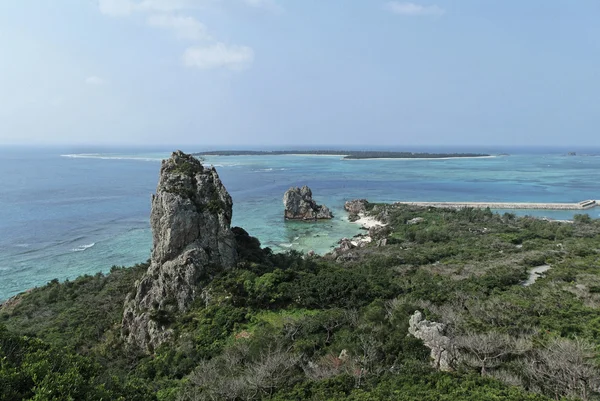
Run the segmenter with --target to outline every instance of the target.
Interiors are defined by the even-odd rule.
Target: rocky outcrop
[[[329,219],[333,218],[333,214],[331,212],[326,206],[317,204],[312,198],[312,190],[307,186],[303,186],[302,188],[294,187],[291,188],[284,194],[283,201],[285,209],[284,215],[285,219],[296,220],[306,220]]]
[[[450,338],[444,335],[446,329],[445,324],[426,320],[420,311],[416,311],[409,320],[409,333],[415,337],[422,340],[424,345],[431,350],[432,365],[438,370],[447,371],[452,371],[452,362],[454,355],[454,350]]]
[[[366,211],[366,207],[369,202],[365,199],[356,199],[354,200],[346,201],[344,205],[344,209],[351,214],[356,214],[363,213]]]
[[[344,209],[349,213],[349,220],[354,221],[358,220],[366,211],[366,207],[369,202],[365,199],[356,199],[354,200],[346,201],[344,205]]]
[[[237,259],[234,235],[230,228],[232,213],[232,199],[223,185],[214,167],[206,168],[194,157],[177,150],[169,159],[162,162],[156,194],[152,196],[152,204],[150,222],[153,235],[153,245],[150,268],[136,284],[135,290],[127,296],[122,324],[122,333],[127,342],[149,352],[168,339],[173,334],[169,327],[175,313],[186,310],[201,292],[200,282],[209,278],[218,270],[234,267]]]
[[[370,237],[374,240],[378,240],[384,238],[385,238],[391,234],[392,230],[392,228],[386,225],[374,225],[368,229],[369,237]]]

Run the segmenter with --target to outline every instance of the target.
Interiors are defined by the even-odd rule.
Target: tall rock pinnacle
[[[175,312],[186,310],[201,291],[198,283],[203,279],[208,278],[216,271],[233,267],[237,259],[234,235],[230,229],[232,214],[232,199],[221,182],[214,167],[206,168],[195,157],[176,150],[170,158],[162,162],[156,194],[152,196],[152,206],[150,219],[153,236],[153,245],[150,268],[136,284],[136,289],[126,297],[122,329],[126,342],[150,352],[170,337],[172,332],[168,327]]]

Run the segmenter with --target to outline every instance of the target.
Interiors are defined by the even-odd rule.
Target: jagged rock
[[[305,220],[328,219],[334,218],[331,212],[326,206],[317,204],[312,198],[312,192],[310,188],[304,185],[302,188],[294,187],[291,188],[284,194],[283,201],[285,208],[284,215],[286,219],[295,220]]]
[[[345,252],[351,249],[356,247],[356,246],[351,240],[347,238],[344,238],[339,241],[339,245],[336,249],[341,252]]]
[[[232,214],[232,199],[223,185],[214,167],[206,168],[194,157],[177,150],[169,159],[162,162],[156,194],[152,196],[152,205],[150,222],[153,235],[153,246],[150,268],[136,284],[135,291],[129,294],[126,299],[122,324],[122,333],[128,343],[150,352],[173,335],[168,327],[175,313],[186,310],[202,290],[199,286],[200,280],[210,278],[217,270],[234,267],[237,258],[235,237],[230,228]]]
[[[344,205],[344,209],[348,212],[350,216],[357,216],[362,213],[365,213],[368,202],[366,199],[356,199],[354,200],[346,201]]]
[[[340,262],[356,260],[358,259],[358,255],[348,251],[357,248],[357,243],[351,239],[343,238],[338,242],[338,246],[336,247],[325,255],[325,258],[333,260]]]
[[[409,327],[408,332],[415,337],[422,340],[424,345],[431,350],[432,365],[437,369],[444,371],[452,371],[452,359],[454,354],[454,350],[450,338],[445,335],[445,324],[425,320],[422,313],[418,310],[409,318]]]
[[[406,222],[406,224],[411,225],[419,224],[420,223],[425,221],[425,219],[421,217],[418,217],[411,219]]]
[[[393,230],[388,226],[380,225],[376,225],[369,228],[369,236],[374,239],[379,239],[387,237],[391,232]]]

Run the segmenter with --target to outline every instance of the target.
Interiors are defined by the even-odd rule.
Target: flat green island
[[[340,150],[284,150],[266,151],[244,150],[224,150],[220,151],[210,151],[194,153],[193,156],[265,156],[288,155],[312,155],[335,156],[343,156],[343,159],[435,159],[458,158],[489,157],[492,155],[479,153],[438,153],[386,151],[362,151]]]

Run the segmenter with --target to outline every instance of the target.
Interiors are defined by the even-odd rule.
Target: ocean
[[[573,202],[599,198],[600,157],[595,154],[568,156],[566,150],[516,150],[504,157],[432,160],[425,159],[343,160],[338,156],[310,156],[306,155],[205,157],[204,163],[214,165],[234,201],[233,225],[241,226],[275,252],[291,249],[326,253],[343,237],[351,237],[361,231],[356,224],[348,222],[342,206],[347,199],[364,198],[374,202],[415,201]],[[127,266],[149,259],[152,243],[149,225],[150,195],[155,191],[161,160],[169,156],[169,151],[128,150],[0,148],[0,301],[29,288],[42,285],[55,278],[62,280],[73,279],[80,275],[109,271],[112,265]],[[284,221],[282,196],[290,186],[310,185],[316,202],[329,206],[336,217],[332,220],[313,223]],[[511,212],[561,219],[571,219],[576,211],[523,210]],[[587,212],[593,217],[600,217],[600,207]],[[204,150],[183,148],[189,152]]]

